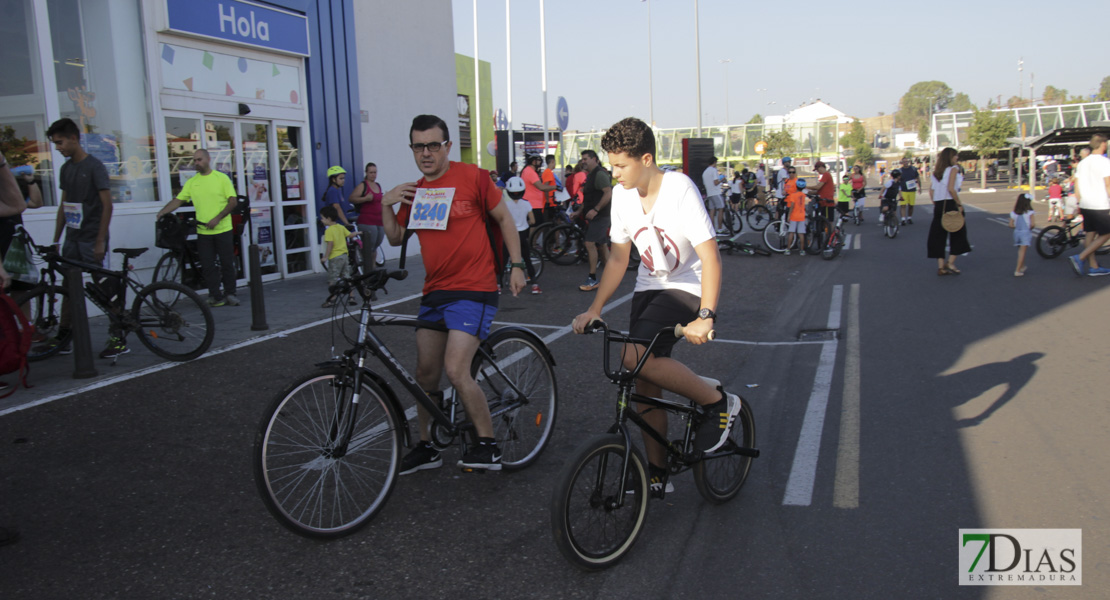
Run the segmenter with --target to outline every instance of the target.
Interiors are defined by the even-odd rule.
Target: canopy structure
[[[1025,148],[1031,150],[1037,155],[1046,155],[1069,154],[1077,147],[1087,143],[1094,134],[1103,134],[1110,138],[1110,121],[1095,121],[1084,127],[1066,127],[1054,129],[1039,136],[1023,138],[1017,137],[1006,138],[1012,148]]]

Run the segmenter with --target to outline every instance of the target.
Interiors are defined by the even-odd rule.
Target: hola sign
[[[754,149],[757,154],[762,155],[766,153],[768,145],[766,141],[759,141],[755,144]]]
[[[308,21],[306,16],[242,0],[166,0],[167,29],[187,34],[305,56],[309,55]]]

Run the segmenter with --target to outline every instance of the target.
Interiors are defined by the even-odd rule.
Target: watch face
[[[704,308],[698,312],[699,318],[706,319],[711,318],[715,318],[714,313],[710,309]]]

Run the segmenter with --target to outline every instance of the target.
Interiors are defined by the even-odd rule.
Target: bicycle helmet
[[[346,174],[346,171],[341,166],[335,165],[337,166],[332,166],[328,168],[327,173],[327,177],[331,178],[330,177],[341,174]]]
[[[788,156],[782,159],[783,164],[784,163],[788,162],[792,162],[792,158]]]
[[[796,189],[800,191],[805,189],[806,187],[806,183],[804,179],[800,178],[796,180]]]
[[[505,188],[511,198],[515,200],[519,200],[523,197],[525,190],[525,183],[523,179],[517,175],[508,179],[505,185]]]

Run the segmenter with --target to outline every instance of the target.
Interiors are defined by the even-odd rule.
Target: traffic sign
[[[762,155],[766,153],[768,145],[766,141],[761,140],[755,144],[754,149],[757,154]]]
[[[565,98],[560,96],[557,100],[556,112],[558,128],[562,131],[566,131],[569,120],[569,112],[567,102]]]
[[[508,120],[505,111],[501,109],[497,109],[494,116],[495,128],[497,130],[508,130]]]

